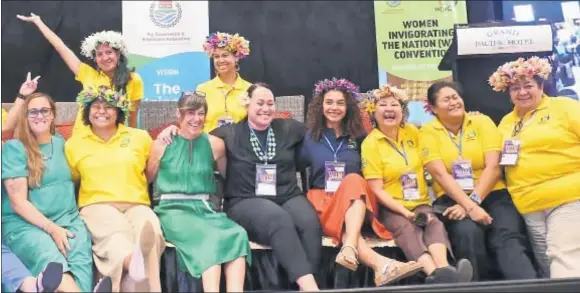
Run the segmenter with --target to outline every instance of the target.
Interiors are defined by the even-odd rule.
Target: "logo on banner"
[[[389,5],[391,7],[395,7],[399,6],[401,1],[386,1],[387,5]]]
[[[178,1],[164,0],[159,1],[154,1],[150,6],[149,12],[149,16],[152,22],[157,26],[163,28],[169,28],[174,26],[180,21],[182,13],[182,8]]]
[[[458,2],[458,0],[439,0],[438,3],[438,7],[435,8],[436,11],[453,11],[453,9],[457,6]]]

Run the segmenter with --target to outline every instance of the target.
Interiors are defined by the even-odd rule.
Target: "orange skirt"
[[[307,194],[307,197],[314,207],[320,220],[323,229],[324,235],[332,237],[334,244],[339,243],[342,237],[345,215],[354,200],[363,200],[366,204],[368,214],[373,216],[368,220],[371,220],[371,226],[376,235],[383,239],[392,240],[392,235],[377,219],[379,211],[376,197],[363,177],[355,173],[351,173],[346,176],[335,193],[328,193],[323,189],[310,189]]]

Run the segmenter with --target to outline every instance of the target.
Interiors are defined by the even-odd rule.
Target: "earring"
[[[235,70],[239,72],[240,68],[239,63],[236,63],[235,66]]]

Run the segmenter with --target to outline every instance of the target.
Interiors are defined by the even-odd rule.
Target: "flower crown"
[[[131,107],[131,103],[128,99],[127,96],[110,88],[106,86],[93,87],[90,86],[83,89],[77,96],[76,101],[80,103],[87,104],[97,99],[105,100],[109,105],[116,107],[120,109],[126,114],[130,111]]]
[[[489,78],[488,82],[494,91],[498,92],[506,90],[510,84],[511,84],[522,78],[528,77],[531,78],[538,76],[543,79],[547,80],[552,70],[552,68],[548,60],[535,56],[525,60],[519,57],[516,61],[508,62],[499,67]]]
[[[128,56],[128,51],[127,49],[121,33],[113,31],[102,31],[90,35],[84,39],[81,45],[81,54],[86,57],[90,59],[94,59],[94,52],[99,45],[106,43],[111,47],[120,51],[122,55]]]
[[[314,96],[321,96],[328,92],[333,90],[346,92],[350,94],[356,101],[360,100],[359,90],[360,91],[358,86],[348,80],[343,78],[339,79],[333,77],[331,80],[327,79],[320,81],[315,84],[313,92]]]
[[[378,89],[372,90],[365,94],[363,98],[360,102],[360,107],[370,114],[375,113],[375,103],[381,99],[389,97],[393,97],[399,101],[404,106],[408,103],[409,99],[407,93],[403,90],[388,84],[384,84]]]
[[[242,59],[249,56],[250,52],[249,41],[244,38],[238,34],[232,35],[228,33],[216,32],[207,37],[206,41],[203,45],[203,50],[207,53],[209,57],[212,57],[213,53],[216,48],[224,48],[234,54],[235,57]]]

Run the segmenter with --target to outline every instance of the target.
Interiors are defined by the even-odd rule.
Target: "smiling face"
[[[120,55],[119,51],[111,47],[106,43],[98,45],[95,51],[95,61],[97,65],[103,72],[108,73],[113,73],[116,69]]]
[[[340,123],[344,118],[346,114],[347,110],[347,105],[346,100],[344,94],[340,91],[332,90],[324,94],[323,99],[323,114],[325,118],[327,123],[331,123],[333,124]]]
[[[448,87],[442,87],[435,95],[435,103],[433,109],[432,109],[439,119],[443,121],[462,119],[465,114],[465,109],[464,102],[462,98],[454,88]]]
[[[509,94],[512,102],[515,106],[516,110],[520,113],[526,113],[537,108],[541,101],[543,94],[543,85],[540,85],[534,78],[526,77],[525,79],[521,79],[514,83],[509,86]]]
[[[403,108],[400,102],[396,98],[392,97],[388,97],[380,99],[376,103],[374,117],[379,127],[384,127],[389,128],[396,127],[400,127],[404,118],[403,112]]]
[[[119,113],[119,111],[117,108],[110,105],[105,101],[101,100],[96,100],[90,105],[89,116],[89,120],[92,127],[101,128],[108,128],[116,126]]]
[[[46,97],[40,96],[29,101],[27,108],[27,122],[30,129],[33,134],[38,137],[50,132],[54,119],[53,110],[50,104],[48,99]]]
[[[265,128],[269,126],[273,119],[276,111],[275,100],[272,91],[266,88],[262,87],[257,87],[252,93],[250,98],[250,102],[248,106],[248,120],[253,124],[259,127]]]
[[[204,126],[206,117],[206,110],[202,107],[195,110],[193,109],[186,109],[180,110],[179,108],[177,113],[180,123],[180,129],[186,136],[191,137],[198,137],[203,131]]]
[[[223,48],[216,48],[214,51],[212,56],[213,60],[213,64],[215,69],[218,74],[222,74],[230,72],[235,71],[235,66],[238,60],[231,52]]]

